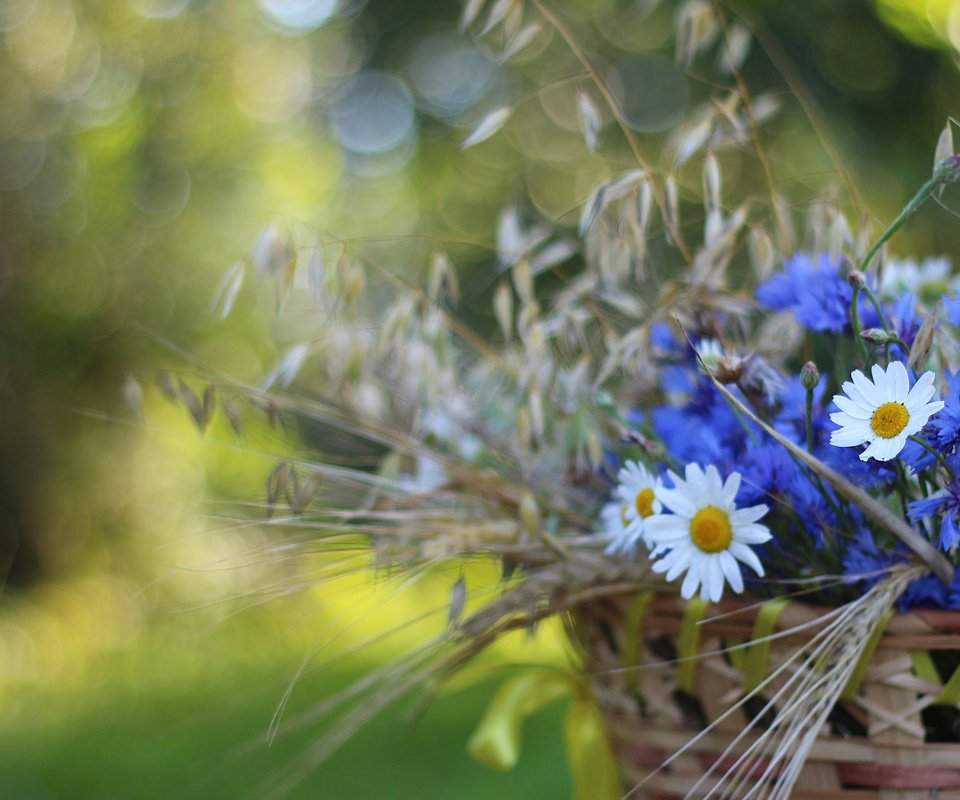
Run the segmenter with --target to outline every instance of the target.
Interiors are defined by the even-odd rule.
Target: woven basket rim
[[[915,608],[903,613],[895,609],[878,644],[882,648],[911,649],[960,650],[960,610]],[[750,638],[759,611],[766,602],[780,598],[764,600],[729,597],[707,607],[700,626],[706,631],[730,638]],[[836,607],[806,604],[800,601],[790,601],[780,616],[775,630],[788,632],[786,637],[802,641],[810,640],[822,626],[816,623],[827,624]],[[649,611],[646,615],[645,626],[650,632],[665,633],[676,633],[683,623],[687,602],[674,593],[658,589],[653,591]],[[626,592],[608,597],[612,606],[617,607],[637,596],[637,592]],[[616,619],[620,614],[611,614],[611,619]]]

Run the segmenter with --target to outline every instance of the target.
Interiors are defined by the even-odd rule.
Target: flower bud
[[[943,185],[960,181],[960,155],[953,155],[939,162],[934,169],[934,178]]]
[[[866,277],[860,270],[851,270],[847,277],[848,282],[855,290],[864,290],[867,286]]]
[[[715,376],[720,383],[729,384],[737,383],[742,375],[743,369],[743,359],[736,356],[724,356],[719,359],[714,370]]]
[[[897,341],[896,334],[885,331],[880,328],[869,328],[861,331],[861,337],[868,342],[875,344],[887,344]]]
[[[801,384],[806,390],[811,391],[819,384],[820,374],[817,367],[812,361],[808,361],[802,367],[800,375]]]

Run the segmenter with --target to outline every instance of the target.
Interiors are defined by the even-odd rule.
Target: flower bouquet
[[[519,720],[558,694],[573,692],[567,734],[578,797],[590,798],[699,796],[857,798],[960,797],[960,583],[955,570],[960,542],[960,297],[944,260],[918,263],[891,257],[886,244],[908,218],[960,176],[948,126],[937,147],[933,175],[882,234],[851,225],[841,203],[821,201],[798,214],[776,189],[759,131],[777,102],[751,95],[738,74],[749,30],[708,3],[678,5],[677,60],[688,65],[715,54],[729,83],[662,141],[658,168],[624,116],[617,98],[564,23],[541,1],[487,4],[470,0],[464,11],[465,28],[486,14],[482,35],[501,32],[508,59],[549,27],[593,82],[572,91],[586,149],[596,150],[606,120],[636,165],[614,170],[581,201],[579,225],[530,223],[513,207],[499,219],[488,325],[469,326],[460,310],[457,270],[437,251],[423,285],[403,278],[345,242],[318,236],[302,259],[289,233],[267,229],[248,260],[262,274],[275,276],[282,299],[295,289],[299,262],[324,321],[323,336],[293,345],[259,390],[220,386],[234,416],[238,396],[275,419],[300,415],[325,442],[326,456],[283,461],[269,479],[269,505],[336,553],[347,546],[372,552],[377,569],[417,571],[478,558],[498,561],[503,575],[486,602],[466,612],[468,588],[462,578],[451,585],[448,627],[432,644],[374,673],[323,706],[324,713],[344,712],[327,730],[321,750],[327,752],[378,711],[417,686],[447,678],[504,634],[558,618],[578,656],[576,676],[545,671],[513,679],[496,696],[468,747],[479,760],[502,768],[517,759]],[[761,168],[762,201],[724,192],[724,162]],[[463,145],[477,148],[507,125],[514,109],[501,108],[482,119]],[[219,303],[224,315],[239,290],[238,273],[230,274]],[[298,379],[299,397],[282,390]]]

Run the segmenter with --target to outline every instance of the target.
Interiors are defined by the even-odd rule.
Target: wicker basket
[[[709,609],[698,601],[686,604],[676,596],[652,594],[596,600],[579,607],[574,633],[585,650],[589,679],[606,715],[609,733],[623,773],[626,792],[744,696],[816,633],[816,622],[825,610],[776,600],[760,606],[730,600]],[[852,678],[815,743],[792,796],[798,798],[873,799],[960,798],[960,612],[930,611],[890,615],[882,631],[867,644]],[[671,764],[648,779],[631,797],[672,798],[685,796],[712,765],[722,770],[718,755],[745,726],[750,712],[758,713],[765,703],[758,695],[708,732]],[[770,634],[808,624],[804,631],[771,640]]]

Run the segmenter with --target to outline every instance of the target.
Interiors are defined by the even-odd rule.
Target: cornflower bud
[[[816,388],[820,378],[820,374],[817,367],[812,361],[808,361],[802,367],[800,375],[801,384],[806,390],[811,391]]]
[[[864,274],[858,270],[851,270],[847,277],[848,282],[851,286],[853,288],[857,290],[864,290],[867,286],[866,278]]]
[[[880,328],[869,328],[861,331],[861,337],[868,342],[875,344],[886,344],[896,342],[898,338],[895,334],[884,330]]]

